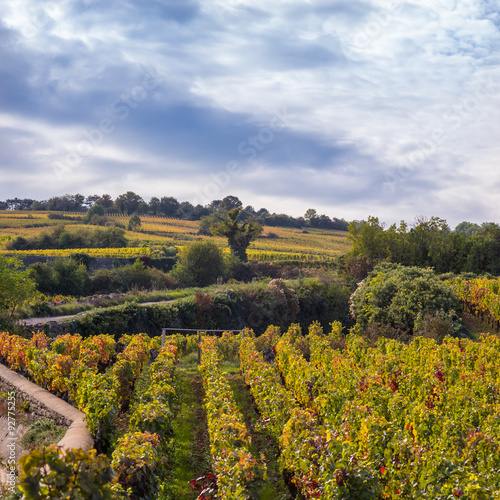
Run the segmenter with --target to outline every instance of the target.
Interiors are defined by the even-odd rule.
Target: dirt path
[[[44,323],[55,322],[60,322],[67,319],[77,318],[82,317],[96,309],[106,309],[104,308],[97,308],[78,313],[73,315],[57,316],[48,317],[30,318],[20,319],[19,322],[21,324],[26,324],[27,326],[31,326]],[[139,306],[144,306],[166,304],[172,302],[178,299],[172,299],[170,300],[154,302],[150,302],[138,303]]]
[[[195,500],[200,493],[192,489],[190,481],[211,472],[210,447],[206,415],[203,404],[204,392],[201,377],[195,365],[183,366],[182,360],[176,375],[176,385],[178,393],[178,401],[174,423],[175,457],[171,466],[170,476],[172,488],[171,495],[177,500]]]

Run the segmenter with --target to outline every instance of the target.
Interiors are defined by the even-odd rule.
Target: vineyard
[[[106,258],[132,258],[150,254],[150,249],[147,247],[126,247],[122,248],[93,248],[71,249],[56,249],[34,250],[18,250],[0,251],[3,253],[14,256],[20,257],[28,255],[32,255],[54,257],[66,257],[75,254],[86,253],[89,257]]]
[[[329,265],[335,257],[344,253],[350,248],[345,232],[339,231],[315,229],[302,230],[291,228],[264,227],[263,235],[250,244],[249,251],[249,259],[290,265],[317,264]],[[199,221],[189,221],[141,214],[141,226],[139,230],[125,232],[130,246],[125,248],[95,249],[91,248],[56,250],[5,251],[0,249],[0,252],[15,255],[69,256],[73,253],[83,252],[92,257],[130,258],[153,253],[153,249],[166,246],[174,246],[180,249],[188,243],[197,240],[212,240],[219,248],[226,248],[227,242],[225,238],[202,235],[198,234]],[[75,219],[83,217],[84,213],[63,213],[70,220],[49,219],[49,212],[0,211],[0,245],[17,236],[32,237],[59,224],[64,224],[69,232],[75,232],[90,227]],[[130,217],[122,215],[108,215],[110,221],[127,226]]]
[[[409,344],[382,338],[373,346],[355,332],[345,336],[338,321],[327,334],[315,323],[306,335],[294,324],[284,333],[272,325],[257,339],[249,329],[238,335],[225,333],[219,338],[203,336],[200,345],[196,336],[168,336],[162,348],[160,338],[124,335],[116,342],[111,335],[99,335],[83,339],[78,335],[65,335],[52,340],[39,333],[28,339],[6,334],[0,334],[0,361],[79,407],[85,413],[88,427],[104,455],[81,452],[61,457],[54,448],[22,458],[20,486],[27,498],[54,498],[50,492],[100,491],[104,498],[177,498],[170,489],[177,459],[178,423],[179,366],[201,349],[200,375],[204,393],[205,422],[194,423],[207,428],[211,470],[200,477],[199,471],[193,470],[189,483],[192,493],[181,498],[218,499],[242,499],[279,498],[269,492],[272,463],[276,461],[290,492],[286,498],[355,499],[500,499],[500,392],[500,338],[483,335],[479,341],[446,338],[440,346],[433,340],[417,337]],[[255,424],[249,424],[223,366],[230,359],[237,365],[259,415]],[[271,460],[257,448],[252,438],[259,431],[280,451]],[[67,481],[41,476],[47,463],[59,463],[67,472]],[[113,431],[117,416],[121,418],[121,435]],[[96,480],[95,470],[103,471]]]
[[[500,328],[500,279],[479,278],[468,280],[461,277],[456,277],[448,282],[457,297],[461,300],[466,308],[472,313],[480,315],[482,319],[487,319],[498,331]]]

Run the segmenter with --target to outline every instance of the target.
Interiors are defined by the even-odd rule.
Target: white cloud
[[[136,86],[146,68],[156,67],[164,81],[164,88],[149,95],[148,100],[89,160],[89,173],[98,163],[100,184],[127,191],[130,181],[152,195],[162,181],[157,167],[163,160],[175,175],[170,195],[188,197],[196,182],[202,188],[214,166],[234,159],[239,142],[247,139],[247,128],[260,130],[278,109],[286,108],[291,117],[286,132],[264,152],[275,156],[258,158],[256,169],[241,176],[247,183],[244,189],[237,179],[227,189],[241,190],[249,200],[265,200],[293,213],[297,206],[312,206],[318,191],[318,206],[335,209],[335,215],[361,218],[371,214],[416,214],[428,209],[445,218],[496,215],[496,201],[487,188],[500,182],[496,167],[500,99],[499,14],[487,2],[446,0],[341,2],[333,1],[202,0],[198,3],[152,2],[146,5],[123,1],[117,9],[111,3],[64,1],[45,8],[31,0],[21,0],[3,8],[2,21],[7,30],[18,33],[18,51],[28,68],[17,69],[11,57],[4,71],[15,76],[25,88],[24,103],[14,87],[7,96],[10,109],[1,125],[29,131],[34,164],[52,163],[77,145],[83,130],[93,127],[112,101]],[[204,121],[216,112],[226,120],[220,130]],[[139,162],[150,183],[138,182],[132,170]],[[191,140],[193,147],[205,141],[197,160],[186,152]],[[293,197],[280,187],[284,167],[289,169],[287,186]],[[187,109],[185,117],[170,111],[181,104]],[[91,174],[85,174],[86,190],[93,191]],[[118,180],[114,174],[117,163],[126,173]],[[161,127],[172,137],[166,149]],[[18,139],[12,143],[13,152],[22,146]],[[265,179],[265,194],[259,188],[259,179]],[[0,189],[0,197],[10,197]]]

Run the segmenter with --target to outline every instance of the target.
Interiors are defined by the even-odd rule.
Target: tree
[[[241,223],[237,220],[242,210],[241,208],[234,208],[227,213],[227,219],[223,218],[219,216],[218,222],[214,222],[210,227],[212,234],[227,237],[229,246],[232,254],[239,258],[243,262],[248,262],[247,249],[251,242],[262,233],[263,229],[259,223],[251,219]]]
[[[175,266],[171,274],[184,286],[207,286],[216,282],[219,277],[223,275],[224,271],[224,259],[221,251],[212,241],[195,242],[181,250],[179,262]]]
[[[224,198],[221,202],[219,208],[225,211],[229,211],[235,208],[242,208],[242,203],[239,199],[239,198],[235,196],[229,195]]]
[[[106,209],[110,209],[113,205],[113,201],[111,196],[108,194],[103,194],[101,197],[96,200],[95,204],[98,205],[102,206]]]
[[[104,218],[105,213],[104,211],[104,207],[101,205],[96,205],[98,204],[91,206],[87,212],[84,218],[84,223],[89,224],[102,225],[100,224],[99,224],[100,218]]]
[[[21,270],[21,264],[16,258],[10,258],[0,255],[0,326],[4,328],[11,325],[19,308],[36,296],[36,286],[35,282],[31,277],[30,272],[26,270]]]
[[[178,200],[173,197],[162,197],[159,204],[159,212],[163,214],[164,216],[169,217],[174,217],[178,216],[178,212],[180,207]]]
[[[195,212],[195,208],[190,202],[186,201],[183,202],[179,204],[178,215],[181,219],[188,220],[194,220],[196,219]]]
[[[137,212],[140,203],[145,201],[141,197],[132,191],[128,191],[128,192],[117,197],[115,201],[115,205],[118,210],[119,211],[125,214],[130,215]]]
[[[314,209],[311,208],[307,210],[304,215],[304,219],[310,224],[308,225],[314,226],[314,224],[316,220],[318,217],[317,211]]]
[[[17,198],[11,199],[7,199],[6,202],[7,205],[9,210],[28,210],[32,207],[31,206],[35,200],[26,198],[27,199],[20,199],[16,197]]]
[[[152,215],[156,215],[159,213],[160,209],[160,201],[158,197],[153,197],[150,199],[149,206],[149,211]]]
[[[367,221],[358,222],[354,221],[350,223],[349,228],[348,240],[352,241],[352,247],[349,254],[367,261],[370,265],[374,265],[388,257],[388,249],[386,243],[386,237],[383,226],[376,217],[369,216]]]
[[[57,196],[49,199],[46,205],[46,210],[55,211],[80,211],[84,209],[83,205],[85,200],[84,196],[80,194],[72,195],[66,194],[62,196]]]
[[[95,194],[94,195],[90,195],[86,197],[85,201],[85,205],[89,208],[94,206],[95,204],[99,199],[100,198],[99,195]]]
[[[213,214],[209,215],[208,215],[201,218],[198,225],[198,233],[196,234],[211,236],[212,234],[210,230],[211,225],[216,221]]]
[[[476,234],[481,232],[481,226],[477,224],[465,221],[463,221],[457,225],[454,230],[455,233],[462,234],[468,236],[472,236]]]
[[[408,234],[408,241],[410,246],[412,257],[412,264],[420,266],[436,266],[437,263],[441,264],[442,261],[446,261],[447,255],[447,238],[450,233],[450,229],[446,221],[437,217],[432,217],[428,219],[424,217],[418,217],[410,230]],[[446,272],[446,266],[440,267],[439,271]]]
[[[134,215],[129,219],[128,226],[128,230],[131,231],[137,231],[140,229],[141,225],[141,220],[139,216],[138,215]]]

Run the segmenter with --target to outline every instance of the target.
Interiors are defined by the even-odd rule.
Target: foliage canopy
[[[351,313],[362,327],[389,325],[410,334],[421,329],[425,318],[437,316],[444,320],[451,320],[456,319],[457,300],[448,286],[443,283],[435,274],[433,270],[414,267],[406,267],[396,264],[384,263],[377,266],[360,284],[351,298]]]
[[[34,281],[31,277],[29,271],[19,269],[22,265],[16,258],[10,258],[0,255],[0,326],[7,326],[13,319],[18,309],[36,295],[36,285]]]
[[[227,219],[220,218],[219,221],[212,223],[210,230],[213,235],[217,235],[227,237],[229,246],[232,254],[239,258],[243,262],[247,262],[248,259],[246,251],[251,242],[262,233],[263,229],[259,223],[251,219],[243,222],[239,222],[239,217],[242,211],[242,208],[235,208],[227,211]]]
[[[218,277],[223,275],[224,271],[224,259],[221,251],[212,241],[200,241],[183,248],[180,253],[180,260],[175,266],[172,272],[173,276],[184,286],[206,286],[215,283]]]

